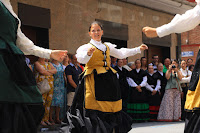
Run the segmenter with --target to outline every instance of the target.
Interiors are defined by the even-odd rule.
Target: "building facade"
[[[45,47],[49,47],[51,49],[67,49],[71,53],[75,53],[77,48],[83,44],[88,43],[90,39],[88,33],[88,29],[92,21],[97,20],[101,21],[105,26],[103,40],[113,42],[119,47],[126,47],[130,48],[138,46],[144,42],[149,46],[149,50],[133,57],[129,57],[129,61],[133,61],[142,56],[146,56],[151,62],[151,56],[155,54],[159,55],[162,58],[169,56],[171,58],[175,59],[176,57],[177,35],[175,34],[170,35],[167,39],[158,39],[154,41],[146,38],[142,33],[142,28],[145,26],[157,27],[166,23],[169,23],[173,16],[173,15],[161,12],[143,7],[128,3],[117,0],[10,0],[14,10],[22,20],[22,29],[25,34],[39,46],[43,46],[39,43],[44,43]]]
[[[181,47],[182,59],[185,60],[189,59],[189,58],[193,59],[193,64],[195,64],[196,59],[198,51],[199,51],[200,45],[200,35],[199,37],[200,31],[200,26],[198,26],[192,30],[185,32],[181,34],[181,45],[182,43]]]

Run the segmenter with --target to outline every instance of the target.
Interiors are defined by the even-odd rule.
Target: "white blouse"
[[[88,49],[92,47],[91,43],[92,44],[96,47],[101,50],[105,52],[106,50],[106,46],[104,45],[105,44],[109,47],[110,51],[110,56],[117,57],[115,58],[121,59],[125,58],[129,56],[133,56],[138,53],[141,53],[140,48],[140,47],[133,48],[129,49],[127,48],[123,48],[119,49],[115,48],[116,46],[116,45],[106,42],[104,44],[100,41],[101,42],[99,42],[92,39],[91,40],[90,42],[91,44],[85,44],[79,47],[76,52],[76,56],[79,63],[85,64],[89,61],[92,56],[93,55],[89,56],[87,55]]]
[[[183,70],[182,67],[180,70],[183,76],[182,81],[181,79],[180,83],[189,83],[191,79],[192,73],[191,71],[186,69],[187,70]]]
[[[156,31],[159,37],[162,37],[168,35],[172,33],[180,33],[191,30],[192,29],[196,27],[200,22],[200,0],[196,0],[197,4],[193,9],[187,11],[183,14],[181,15],[179,14],[175,15],[175,16],[170,23],[164,25],[160,27],[156,28]]]
[[[10,0],[0,0],[10,12],[14,17],[18,19],[19,23],[18,27],[17,34],[16,46],[26,55],[33,55],[48,59],[50,59],[50,55],[52,50],[42,48],[35,45],[34,44],[34,43],[23,34],[20,27],[21,27],[21,22],[20,20],[13,10],[13,9],[11,5]]]

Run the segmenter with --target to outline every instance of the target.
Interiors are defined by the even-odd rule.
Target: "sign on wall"
[[[194,52],[192,51],[183,51],[185,52],[181,52],[181,56],[184,57],[189,57],[194,56]]]

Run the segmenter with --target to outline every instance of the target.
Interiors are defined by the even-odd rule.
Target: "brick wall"
[[[189,45],[182,45],[181,48],[181,52],[189,51],[193,51],[194,52],[194,56],[187,57],[183,57],[180,59],[184,60],[188,60],[186,59],[191,58],[193,59],[193,64],[195,64],[197,54],[199,50],[200,44],[191,44]]]
[[[195,63],[197,54],[199,50],[200,44],[200,26],[197,26],[197,27],[192,30],[191,30],[187,32],[182,33],[181,36],[181,44],[182,44],[181,48],[181,52],[189,51],[193,51],[194,52],[194,56],[188,57],[182,57],[182,59],[187,60],[188,58],[192,58],[194,63]]]

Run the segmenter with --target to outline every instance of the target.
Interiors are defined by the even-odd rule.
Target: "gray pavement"
[[[145,123],[135,123],[132,125],[133,129],[128,133],[182,133],[184,132],[184,128],[185,122],[147,122]]]

